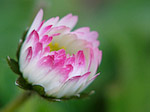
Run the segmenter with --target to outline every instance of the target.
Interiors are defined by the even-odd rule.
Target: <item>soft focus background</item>
[[[72,13],[79,16],[79,21],[75,29],[83,26],[89,26],[91,30],[95,30],[99,32],[100,48],[103,52],[103,59],[101,65],[98,70],[101,74],[89,87],[86,91],[94,90],[97,92],[88,98],[80,100],[73,100],[61,102],[52,103],[45,100],[37,96],[35,96],[28,100],[23,106],[19,108],[16,112],[150,112],[150,0],[81,0],[15,0],[0,0],[0,109],[20,94],[22,91],[21,89],[15,86],[15,81],[17,77],[9,68],[7,64],[5,59],[7,55],[15,58],[15,54],[17,47],[18,42],[26,28],[31,24],[33,19],[40,8],[44,8],[44,20],[54,16],[58,16],[62,17],[69,13]]]

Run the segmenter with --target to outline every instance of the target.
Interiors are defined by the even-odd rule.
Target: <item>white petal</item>
[[[88,72],[82,76],[78,76],[74,77],[69,80],[62,86],[58,92],[54,94],[57,98],[60,98],[64,96],[67,97],[71,96],[76,94],[77,90],[81,87],[81,85],[85,83],[88,76],[89,76],[90,72]]]
[[[95,79],[100,73],[99,73],[94,76],[83,85],[82,86],[78,91],[77,93],[80,93],[88,87]]]

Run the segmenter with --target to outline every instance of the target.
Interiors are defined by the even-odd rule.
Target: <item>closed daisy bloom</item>
[[[62,18],[56,17],[50,18],[48,21],[42,20],[43,16],[43,10],[41,9],[36,16],[31,26],[21,47],[19,58],[19,67],[23,77],[26,81],[32,85],[39,85],[43,87],[46,96],[58,98],[68,98],[80,93],[100,74],[96,74],[99,65],[101,61],[102,56],[102,52],[97,48],[99,47],[98,34],[96,31],[90,31],[90,27],[83,27],[72,31],[78,20],[78,17],[71,14],[69,14]]]

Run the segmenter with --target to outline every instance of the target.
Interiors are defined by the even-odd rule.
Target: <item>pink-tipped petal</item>
[[[85,57],[83,51],[78,51],[76,58],[76,62],[80,67],[80,65],[84,65],[85,63]]]
[[[37,43],[39,41],[39,37],[38,33],[34,30],[33,30],[28,37],[26,41],[28,44],[28,42],[32,44],[35,43]]]
[[[42,43],[39,42],[35,45],[34,50],[34,57],[40,54],[43,48]]]
[[[70,64],[66,65],[61,71],[62,73],[66,73],[67,74],[73,70],[73,66]]]
[[[43,25],[45,21],[46,20],[43,20],[37,30],[38,32],[40,30]]]
[[[26,49],[25,50],[23,53],[21,53],[20,57],[21,55],[21,59],[19,63],[23,66],[20,67],[20,70],[23,71],[30,62],[32,60],[33,52],[31,45],[30,47],[29,47]]]
[[[41,23],[43,16],[43,10],[41,8],[40,10],[36,16],[28,32],[27,37],[33,30],[37,30],[39,27]]]
[[[38,65],[40,66],[49,67],[47,68],[52,69],[54,64],[54,56],[49,55],[47,56],[46,56],[39,60]]]
[[[52,41],[53,37],[49,37],[48,35],[44,35],[42,39],[39,41],[42,43],[46,46]]]
[[[58,36],[62,33],[53,33],[55,34],[51,35],[53,37]]]
[[[39,32],[39,33],[42,38],[43,35],[47,35],[50,30],[51,30],[52,26],[53,25],[48,25],[50,26],[46,26],[40,31]]]
[[[75,63],[75,56],[71,56],[73,57],[68,57],[66,60],[65,64],[69,64],[74,65]]]
[[[50,47],[48,46],[44,48],[42,54],[44,56],[48,55],[50,51]]]
[[[26,62],[27,60],[29,62],[31,60],[32,56],[32,47],[29,47],[27,50]]]
[[[53,56],[55,56],[54,59],[54,67],[56,68],[63,67],[63,66],[65,63],[66,58],[66,54],[64,49],[62,49],[60,50],[54,53],[56,54]]]

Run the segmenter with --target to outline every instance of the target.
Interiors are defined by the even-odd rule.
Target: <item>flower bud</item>
[[[32,24],[25,37],[24,41],[21,41],[21,45],[19,48],[19,53],[17,53],[18,58],[19,62],[18,63],[21,74],[21,78],[17,82],[20,86],[21,84],[20,81],[24,81],[26,85],[29,84],[31,89],[36,91],[40,90],[35,88],[39,86],[43,88],[44,93],[39,92],[42,96],[58,98],[68,98],[78,94],[82,92],[99,74],[96,74],[99,65],[101,61],[102,56],[102,52],[98,48],[99,44],[98,37],[98,33],[95,31],[90,31],[90,27],[83,27],[76,30],[72,31],[73,28],[76,24],[78,20],[78,17],[71,14],[66,15],[66,16],[59,20],[59,17],[54,17],[46,21],[42,20],[43,16],[43,10],[41,9],[36,16]],[[22,86],[26,87],[23,84]]]

